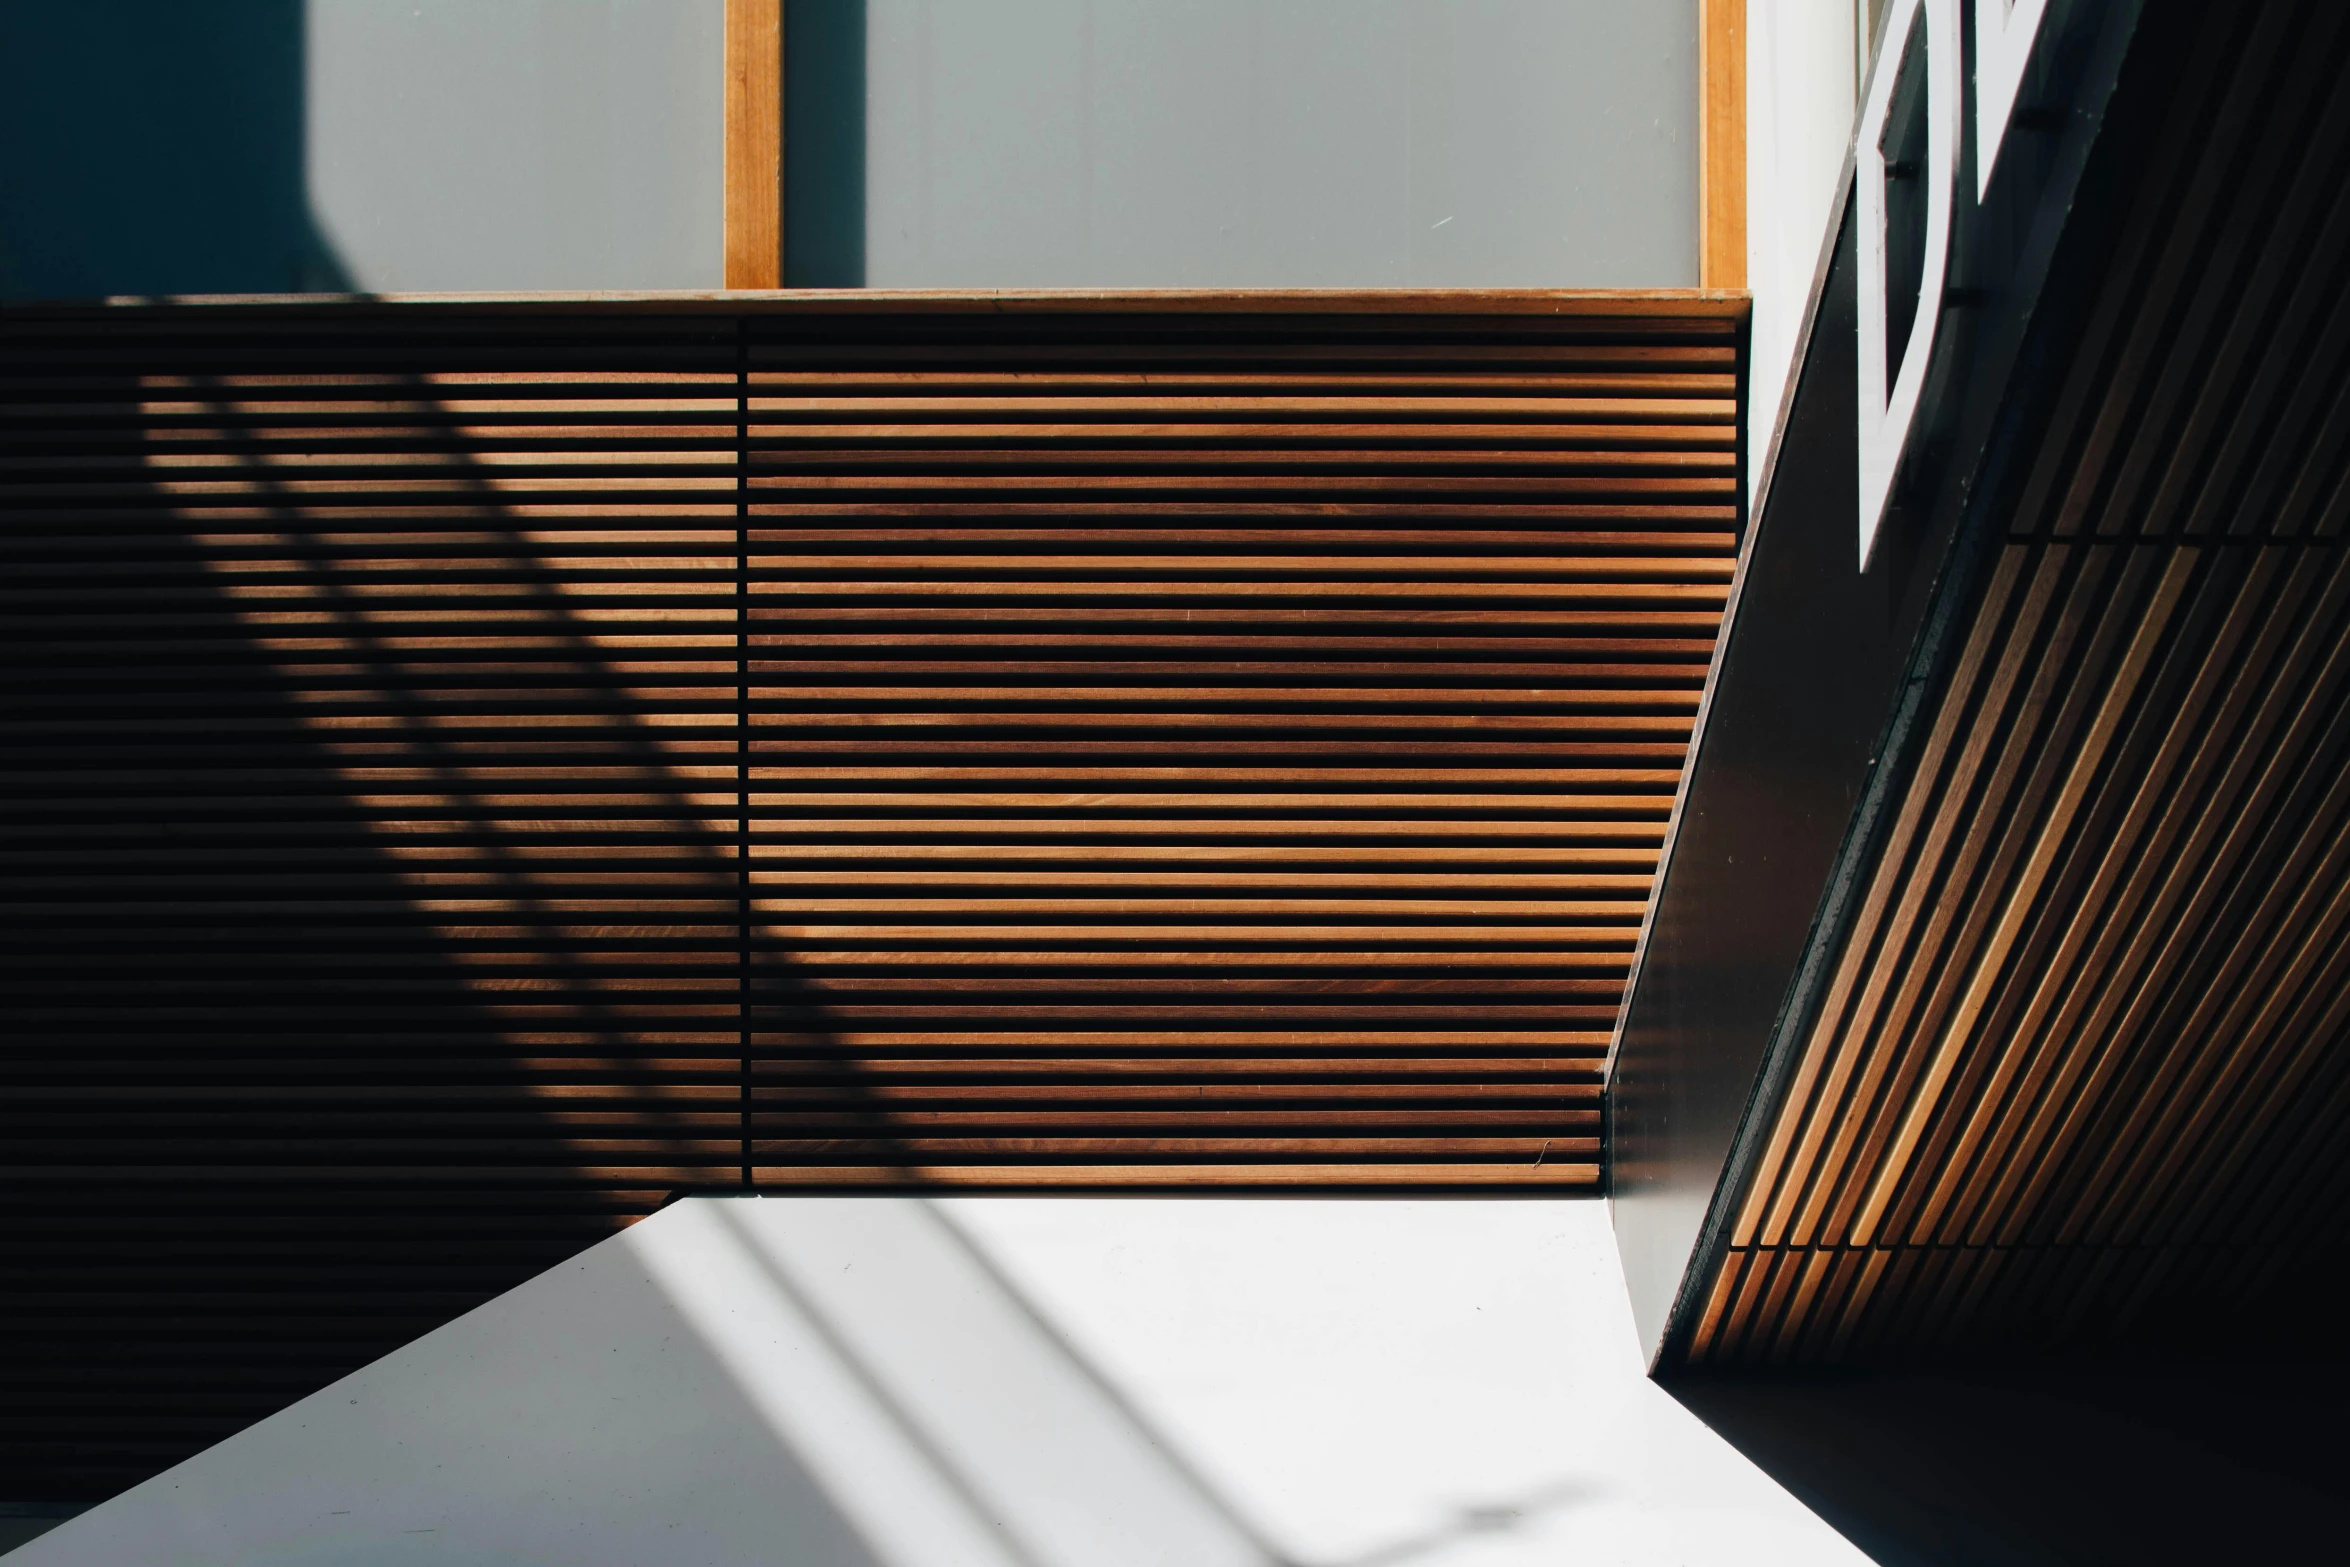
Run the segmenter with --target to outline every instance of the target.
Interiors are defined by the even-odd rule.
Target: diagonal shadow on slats
[[[404,376],[364,438],[284,431],[284,408],[228,368],[71,388],[83,435],[43,436],[51,509],[19,512],[14,728],[21,800],[8,846],[19,934],[8,989],[20,1033],[8,1057],[16,1172],[9,1203],[14,1333],[32,1350],[12,1364],[9,1493],[70,1500],[114,1491],[495,1294],[684,1190],[735,1187],[750,1179],[744,763],[732,500],[685,570],[640,547],[598,563],[641,603],[680,579],[717,602],[700,635],[634,635],[582,617],[543,528],[526,527],[420,379]],[[759,952],[760,990],[822,1055],[823,1011],[778,953]],[[420,522],[380,460],[428,450],[453,478]]]

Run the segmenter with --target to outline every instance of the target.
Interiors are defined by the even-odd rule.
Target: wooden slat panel
[[[857,1149],[824,1140],[805,1074],[874,1081],[998,1134],[1007,1180],[1145,1149],[1172,1162],[1211,1152],[1247,1170],[1270,1155],[1360,1181],[1366,1154],[1407,1162],[1507,1081],[1557,1106],[1548,1137],[1452,1141],[1487,1179],[1591,1159],[1596,1032],[1612,1020],[1736,539],[1732,362],[1619,362],[1586,326],[1498,341],[1456,323],[1443,337],[1393,333],[1380,364],[1351,333],[1280,344],[1153,341],[1136,362],[1179,348],[1172,370],[1104,375],[1100,335],[1066,333],[1007,378],[991,333],[900,347],[861,333],[761,333],[749,361],[753,889],[756,926],[754,1144],[762,1181],[807,1182]],[[1193,1099],[1142,1144],[1054,1117],[1108,1071]],[[1536,460],[1555,478],[1509,479],[1499,457]],[[1534,1043],[1564,1023],[1581,1030],[1576,1054]],[[1448,1078],[1443,1036],[1481,1036]],[[1025,1042],[1041,1024],[1066,1041],[1046,1057]],[[1228,1116],[1235,1095],[1267,1108],[1246,1124]],[[1367,1093],[1386,1109],[1340,1120]]]
[[[2350,22],[2334,7],[2214,11],[2135,199],[1995,565],[1752,1180],[1687,1351],[1704,1363],[1927,1356],[2144,1338],[2318,1334],[2350,1252],[2341,1194],[2350,1172],[2350,670],[2350,560],[2343,548],[2343,455],[2350,432],[2350,184]],[[1775,1279],[1822,1256],[1840,1259],[1854,1286],[1774,1295]]]
[[[10,809],[0,827],[9,1360],[0,1441],[15,1495],[94,1495],[138,1478],[693,1188],[1599,1188],[1599,1074],[1738,544],[1736,303],[1671,297],[1486,297],[1359,301],[1104,302],[632,301],[19,312],[0,319],[0,608]]]

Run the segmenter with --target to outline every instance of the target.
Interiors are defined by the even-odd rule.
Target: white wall
[[[722,0],[308,0],[305,161],[311,209],[350,286],[370,291],[711,289],[722,285]]]
[[[1696,0],[791,0],[787,50],[792,270],[804,282],[879,286],[1672,286],[1696,282]],[[177,0],[21,0],[0,12],[0,296],[51,297],[122,293],[710,288],[721,283],[722,0],[248,0],[200,8]]]
[[[863,281],[870,286],[1675,286],[1696,282],[1696,0],[990,0],[865,0],[863,212],[835,215],[863,225]]]
[[[1753,300],[1749,412],[1750,481],[1759,480],[1779,412],[1811,288],[1825,245],[1855,112],[1855,7],[1847,0],[1748,0],[1748,275]]]
[[[109,1567],[148,1562],[329,1567],[546,1562],[707,1567],[786,1561],[817,1567],[1537,1567],[1836,1567],[1866,1560],[1644,1375],[1604,1208],[1598,1202],[1181,1198],[808,1198],[688,1200],[60,1528],[9,1557],[10,1567]]]

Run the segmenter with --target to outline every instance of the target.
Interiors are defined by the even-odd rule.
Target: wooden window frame
[[[726,0],[724,27],[724,286],[728,289],[777,289],[783,285],[783,0]]]
[[[1742,290],[1747,286],[1746,141],[1746,0],[1699,0],[1700,286],[1707,289]]]
[[[784,0],[725,0],[724,286],[729,289],[776,289],[784,283],[783,134]],[[1699,86],[1699,287],[1740,292],[1746,287],[1746,0],[1700,0],[1698,52]]]

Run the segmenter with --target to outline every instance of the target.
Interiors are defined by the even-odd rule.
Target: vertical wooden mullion
[[[738,1098],[740,1183],[747,1191],[755,1185],[753,1138],[752,902],[750,793],[749,580],[750,465],[749,426],[749,318],[737,315],[735,323],[738,410],[736,431],[737,529],[735,572],[736,678],[735,700],[737,812],[737,987],[739,1074]]]
[[[1740,291],[1746,287],[1746,0],[1700,0],[1699,35],[1699,286]]]
[[[783,259],[783,0],[726,0],[724,31],[724,286],[730,289],[768,289],[782,287]]]

